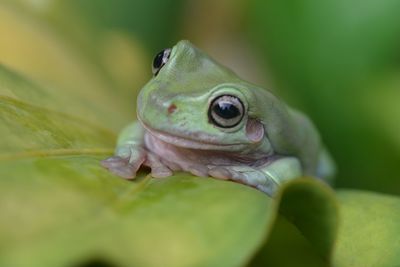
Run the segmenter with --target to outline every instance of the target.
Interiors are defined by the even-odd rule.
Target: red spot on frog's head
[[[170,114],[171,114],[176,111],[177,107],[175,104],[171,104],[168,108],[167,110],[169,115]]]

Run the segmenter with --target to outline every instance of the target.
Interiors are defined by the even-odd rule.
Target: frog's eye
[[[167,62],[170,56],[171,51],[172,50],[168,48],[161,51],[155,56],[153,61],[152,68],[153,75],[156,76],[160,70]]]
[[[212,101],[208,112],[210,121],[217,126],[223,128],[230,128],[235,126],[239,124],[242,119],[244,115],[244,107],[240,99],[234,96],[230,95],[223,95],[216,98]]]

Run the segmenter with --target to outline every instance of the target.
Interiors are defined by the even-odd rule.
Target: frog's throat
[[[144,128],[154,137],[166,143],[179,147],[187,148],[192,149],[209,150],[228,151],[239,151],[246,147],[246,144],[240,143],[226,144],[222,144],[210,141],[195,139],[188,136],[183,136],[173,135],[169,133],[157,130],[154,129],[144,123],[139,119]]]

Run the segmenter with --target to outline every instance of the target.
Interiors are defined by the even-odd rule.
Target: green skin
[[[308,118],[301,113],[290,108],[270,92],[240,79],[235,73],[216,62],[187,41],[181,41],[172,48],[169,59],[153,78],[142,89],[138,97],[137,116],[139,121],[131,124],[123,130],[118,140],[115,156],[102,161],[102,165],[115,174],[128,179],[133,179],[141,165],[150,166],[152,177],[164,177],[172,175],[173,171],[184,170],[198,176],[210,176],[215,178],[236,181],[256,188],[272,196],[283,182],[305,175],[327,180],[334,175],[334,165],[322,144],[317,130]],[[216,125],[210,117],[210,105],[218,97],[224,95],[235,96],[243,105],[242,117],[235,126],[226,128]]]

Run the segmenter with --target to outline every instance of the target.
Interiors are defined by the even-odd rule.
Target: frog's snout
[[[172,103],[171,106],[170,104],[167,110],[168,114],[171,114],[175,112],[177,108],[177,106],[176,105]]]

